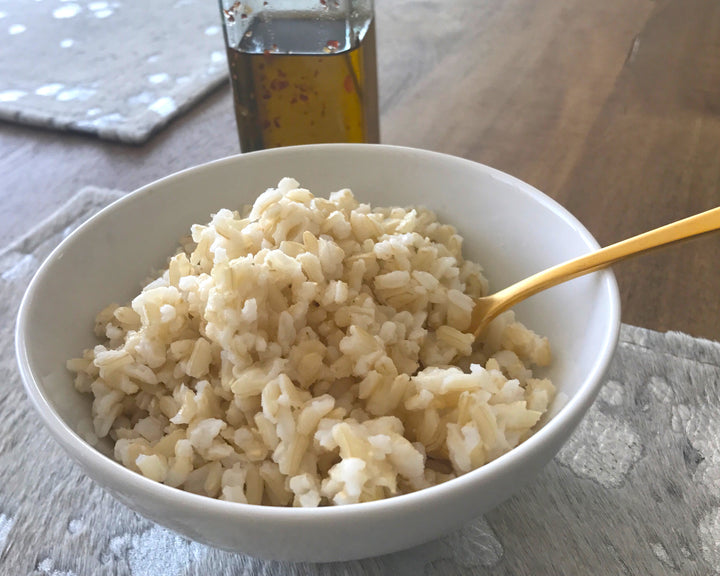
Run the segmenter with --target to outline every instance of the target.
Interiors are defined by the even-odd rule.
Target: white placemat
[[[149,3],[126,0],[0,0],[0,119],[60,129],[93,133],[103,138],[139,144],[226,79],[227,73],[219,7],[214,0],[153,0]]]
[[[51,249],[74,227],[123,193],[88,187],[50,218],[0,254],[0,470],[0,574],[44,576],[202,576],[213,574],[244,576],[389,575],[411,576],[498,575],[717,575],[720,571],[720,344],[677,333],[658,333],[624,324],[618,349],[601,394],[572,439],[532,484],[491,512],[441,540],[395,554],[353,562],[318,565],[266,562],[191,542],[135,514],[88,479],[49,437],[24,394],[14,359],[13,327],[19,301],[34,271]]]

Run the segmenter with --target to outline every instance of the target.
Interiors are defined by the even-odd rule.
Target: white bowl
[[[95,342],[92,330],[94,315],[109,302],[129,302],[153,269],[161,268],[191,224],[208,222],[210,214],[224,207],[239,208],[285,176],[292,176],[318,196],[349,186],[360,200],[380,206],[421,204],[435,210],[442,221],[454,224],[464,237],[466,256],[481,263],[494,290],[549,266],[597,248],[595,239],[570,213],[536,189],[512,177],[481,164],[428,151],[389,146],[332,144],[275,149],[226,158],[180,172],[148,185],[112,204],[68,236],[39,269],[21,303],[16,332],[17,358],[27,393],[52,435],[94,480],[135,511],[192,539],[218,547],[264,558],[311,561],[347,560],[393,552],[437,538],[499,504],[537,474],[566,441],[592,403],[616,347],[620,321],[619,291],[611,271],[596,273],[550,289],[517,306],[519,320],[551,340],[555,357],[548,374],[567,401],[547,424],[523,444],[481,468],[442,485],[382,501],[316,509],[277,508],[230,503],[188,493],[146,479],[110,459],[110,444],[91,447],[77,430],[90,414],[91,399],[76,392],[64,362]]]

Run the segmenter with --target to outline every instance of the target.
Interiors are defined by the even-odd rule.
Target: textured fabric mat
[[[93,133],[103,138],[133,143],[141,142],[224,80],[227,74],[220,15],[217,0],[172,0],[168,2],[136,2],[120,0],[0,0],[0,119],[60,129]]]
[[[388,556],[338,564],[315,565],[268,562],[217,550],[185,539],[135,514],[88,479],[47,434],[25,396],[14,360],[13,324],[20,298],[37,265],[72,228],[121,194],[117,192],[86,188],[49,219],[0,254],[0,470],[0,575],[86,576],[285,575],[410,575],[667,574],[708,575],[720,572],[720,344],[677,333],[662,334],[624,324],[617,353],[600,396],[570,442],[534,482],[504,504],[442,540]]]

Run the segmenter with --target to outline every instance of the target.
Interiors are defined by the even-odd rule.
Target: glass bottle
[[[330,142],[379,142],[379,129],[374,13],[372,0],[272,0],[246,1],[220,0],[238,131],[242,152],[288,145]]]

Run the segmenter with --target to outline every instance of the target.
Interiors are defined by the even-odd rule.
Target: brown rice
[[[550,363],[549,343],[515,321],[512,311],[495,320],[476,349],[468,329],[473,298],[488,288],[480,266],[462,258],[462,240],[453,227],[439,223],[433,213],[423,208],[373,208],[357,201],[347,188],[320,199],[287,177],[263,194],[243,214],[221,209],[208,225],[195,225],[166,270],[126,306],[110,305],[97,316],[96,332],[103,342],[67,363],[79,391],[93,394],[94,435],[113,439],[116,459],[127,467],[158,482],[215,498],[252,504],[310,506],[363,502],[418,490],[468,472],[505,453],[528,437],[555,395],[551,381],[534,377],[532,368]]]

